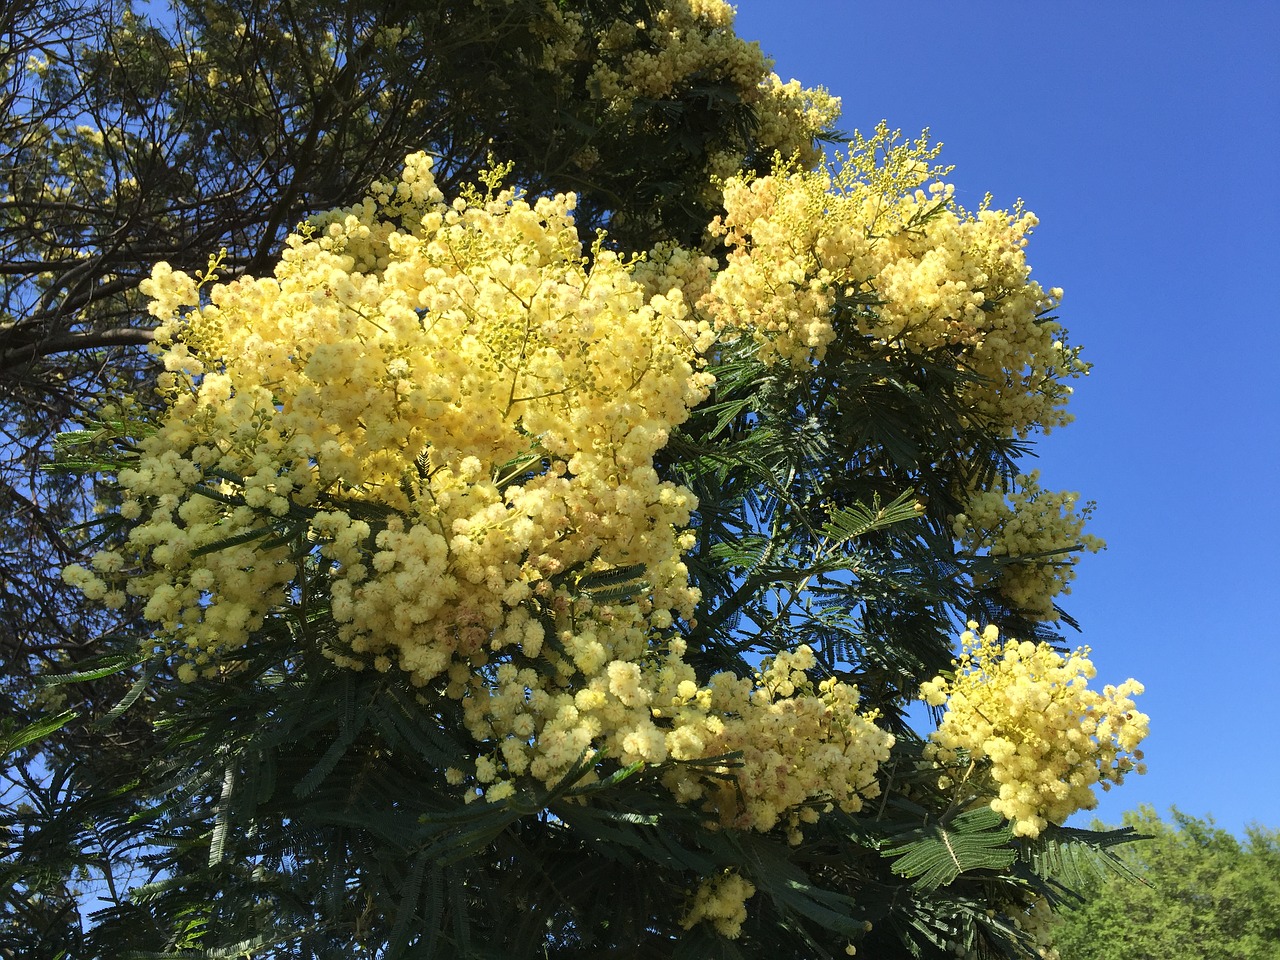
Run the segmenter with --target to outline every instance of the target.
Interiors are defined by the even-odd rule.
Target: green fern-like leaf
[[[1027,844],[1019,855],[1037,876],[1070,890],[1084,890],[1110,873],[1117,873],[1130,879],[1140,879],[1130,868],[1123,858],[1112,852],[1112,848],[1143,838],[1130,827],[1109,831],[1098,831],[1066,827],[1056,827]]]
[[[11,753],[40,740],[63,727],[78,715],[75,711],[67,710],[54,715],[42,718],[24,727],[13,729],[11,721],[0,722],[0,756],[7,756]]]
[[[161,661],[153,661],[147,664],[142,673],[124,696],[102,719],[99,723],[104,727],[112,723],[126,712],[142,695],[147,689],[161,668]]]
[[[275,533],[275,528],[268,526],[250,530],[206,544],[190,552],[192,557],[201,557],[228,548],[241,545],[265,538]]]
[[[52,686],[96,680],[118,673],[130,667],[136,666],[147,659],[146,655],[141,653],[129,653],[125,654],[112,654],[82,662],[79,669],[73,672],[51,676],[40,681],[42,686]]]
[[[870,505],[858,503],[835,510],[822,530],[823,534],[840,544],[863,537],[869,533],[918,518],[915,491],[908,490],[897,496],[890,504],[882,506],[878,496],[874,496]]]
[[[607,570],[593,571],[582,574],[577,581],[578,588],[587,591],[596,591],[637,581],[641,578],[647,568],[642,564],[635,564]]]
[[[355,741],[359,733],[363,729],[368,713],[364,710],[360,710],[352,722],[343,724],[340,728],[339,735],[320,758],[294,788],[294,794],[299,798],[305,798],[314,792],[335,768],[347,751]]]
[[[411,931],[411,920],[417,912],[421,887],[428,863],[427,857],[420,853],[413,861],[401,891],[401,899],[397,908],[385,957],[400,957],[408,944]]]
[[[912,831],[883,848],[881,853],[898,857],[892,868],[895,873],[914,880],[915,886],[923,890],[932,890],[950,883],[962,873],[975,870],[1000,870],[1010,865],[1018,854],[1009,844],[1011,829],[999,814],[987,807],[964,812],[949,822],[935,823]]]

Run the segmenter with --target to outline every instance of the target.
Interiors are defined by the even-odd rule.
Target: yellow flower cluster
[[[765,149],[774,151],[783,158],[793,159],[802,168],[812,168],[821,160],[822,154],[813,141],[818,134],[833,128],[841,113],[841,100],[822,88],[805,88],[794,78],[785,82],[775,73],[770,73],[760,82],[756,105],[759,123],[754,135],[757,142]],[[723,177],[738,173],[736,169],[716,171]]]
[[[815,658],[805,647],[767,659],[753,678],[697,677],[672,626],[692,617],[698,598],[680,556],[691,547],[692,493],[658,477],[652,459],[714,383],[699,359],[720,338],[752,336],[766,359],[811,363],[830,341],[838,298],[863,304],[857,320],[876,351],[953,349],[963,364],[980,369],[994,339],[1018,347],[998,361],[1055,376],[1038,357],[1040,288],[1028,280],[1015,219],[946,215],[947,188],[917,189],[938,171],[925,140],[901,147],[882,126],[837,175],[796,173],[726,184],[728,268],[668,243],[631,262],[597,244],[587,255],[575,229],[571,194],[526,201],[496,183],[446,203],[424,154],[410,156],[398,182],[375,184],[362,204],[318,216],[289,241],[273,276],[210,285],[159,265],[148,282],[169,409],[120,478],[123,517],[137,521],[126,544],[64,574],[88,595],[119,606],[126,590],[146,599],[145,616],[162,626],[185,679],[214,672],[281,605],[299,602],[327,607],[339,630],[327,654],[351,669],[399,670],[460,702],[477,754],[473,770],[450,774],[469,797],[503,798],[525,777],[552,785],[585,756],[660,765],[667,789],[727,827],[786,831],[792,841],[828,807],[854,811],[880,790],[875,778],[893,740],[858,710],[858,690],[833,678],[814,683]],[[1014,557],[1084,541],[1071,497],[1044,493],[1030,475],[1006,502],[1004,490],[974,491],[954,533],[971,548]],[[1021,823],[1079,802],[1074,792],[1054,807],[989,733],[978,742],[1000,772],[1004,807]],[[1008,567],[1010,600],[1031,611],[1063,588],[1070,574],[1047,564]],[[1086,743],[1047,754],[1088,771],[1111,742],[1108,727],[1070,733],[1070,701],[1058,731]],[[960,705],[982,702],[973,691],[954,698],[943,734],[973,727]],[[1023,680],[1041,690],[1046,653],[1031,651],[1001,661],[1038,664]],[[1038,423],[1060,418],[1063,393],[1039,391]],[[610,571],[630,586],[618,593],[593,588]],[[1012,433],[1029,425],[1017,404],[1005,423]],[[1006,380],[1003,392],[1025,398],[1030,387]]]
[[[670,716],[674,727],[667,740],[673,758],[685,760],[734,752],[741,753],[740,767],[720,769],[720,780],[691,779],[680,766],[665,775],[668,785],[681,799],[706,798],[725,825],[766,831],[783,821],[792,842],[799,843],[801,824],[818,820],[819,807],[831,803],[848,813],[861,810],[863,800],[878,796],[877,767],[888,758],[894,737],[874,726],[874,717],[857,713],[860,698],[856,687],[829,677],[815,685],[807,675],[817,664],[809,647],[800,645],[793,653],[782,652],[764,661],[752,682],[723,673],[712,677],[709,685],[694,692],[685,680],[671,687],[682,671],[672,669],[660,690],[663,716]]]
[[[932,706],[947,708],[925,755],[949,771],[942,783],[945,787],[957,773],[963,779],[979,769],[987,770],[998,792],[990,807],[1012,822],[1015,835],[1037,837],[1048,823],[1061,823],[1079,809],[1092,809],[1096,804],[1093,785],[1120,784],[1128,772],[1146,773],[1138,746],[1148,733],[1149,718],[1136,710],[1133,698],[1144,690],[1141,684],[1131,679],[1118,686],[1107,685],[1100,693],[1087,687],[1096,672],[1084,647],[1064,657],[1047,645],[1013,640],[1001,644],[996,627],[988,626],[979,634],[973,621],[962,637],[963,650],[952,679],[937,677],[921,686],[920,697]]]
[[[682,926],[688,930],[700,921],[710,922],[721,935],[730,939],[738,939],[747,916],[745,902],[756,894],[755,886],[734,871],[726,871],[720,875],[703,880],[693,895],[689,907],[681,921]]]
[[[755,328],[766,355],[801,364],[820,357],[834,336],[831,314],[838,299],[870,305],[859,312],[859,331],[872,339],[872,350],[921,354],[946,348],[954,354],[956,365],[982,378],[967,388],[963,398],[975,414],[1006,432],[1020,435],[1069,422],[1064,408],[1071,390],[1060,381],[1087,371],[1074,349],[1063,346],[1059,325],[1040,316],[1059,301],[1061,290],[1045,291],[1031,278],[1023,247],[1036,221],[1030,213],[983,209],[971,214],[954,206],[951,187],[938,179],[950,170],[933,164],[939,150],[923,137],[905,144],[882,123],[870,140],[858,136],[840,165],[755,178],[733,177],[724,186],[725,215],[712,226],[730,248],[729,263],[699,305],[719,327]]]
[[[1031,940],[1041,960],[1060,960],[1060,953],[1054,944],[1056,928],[1060,922],[1045,897],[1037,897],[1028,908],[1010,904],[1006,909],[1012,916],[1012,923]]]
[[[740,39],[733,30],[734,8],[723,0],[668,0],[657,6],[651,20],[632,23],[617,20],[601,38],[588,83],[593,96],[606,103],[610,114],[626,116],[638,98],[661,99],[678,93],[697,77],[713,77],[717,82],[727,84],[757,113],[760,123],[753,136],[759,144],[788,158],[797,157],[801,166],[811,167],[821,156],[813,141],[818,134],[832,126],[840,114],[840,100],[824,90],[802,88],[798,81],[784,82],[769,70],[772,64],[756,43]],[[710,178],[731,176],[742,166],[742,152],[727,148],[711,160]],[[576,15],[561,14],[566,22]]]
[[[1100,538],[1082,533],[1084,524],[1093,507],[1089,503],[1076,513],[1077,493],[1046,491],[1039,486],[1039,471],[1014,477],[1009,492],[1001,484],[968,493],[965,512],[952,518],[953,535],[971,554],[984,549],[989,556],[1011,558],[1026,557],[1030,559],[1000,567],[993,577],[1000,594],[1019,612],[1034,619],[1051,620],[1058,617],[1053,601],[1058,595],[1071,593],[1069,583],[1075,576],[1073,557],[1063,552],[1078,546],[1095,553],[1106,546]]]
[[[765,832],[784,825],[792,842],[800,842],[802,824],[817,822],[820,810],[834,804],[849,813],[860,810],[864,799],[878,796],[877,766],[887,758],[894,738],[874,725],[874,717],[859,714],[857,688],[829,677],[815,686],[806,673],[817,664],[808,646],[765,660],[752,680],[721,672],[699,685],[693,668],[683,660],[684,642],[672,637],[659,652],[644,632],[644,623],[631,621],[629,637],[616,630],[611,638],[597,622],[577,631],[565,630],[557,638],[578,669],[553,654],[562,671],[558,679],[539,678],[534,670],[503,663],[492,682],[472,676],[463,702],[468,730],[476,740],[493,746],[478,777],[488,798],[507,796],[514,788],[507,778],[529,775],[549,785],[582,756],[600,748],[623,763],[662,764],[670,760],[691,762],[740,752],[742,759],[706,767],[685,763],[668,765],[662,783],[682,802],[697,804],[722,825]],[[616,618],[626,611],[608,607],[599,616]]]
[[[204,308],[176,313],[197,295],[191,279],[160,266],[146,288],[165,323],[159,333],[171,406],[161,428],[143,441],[140,463],[120,476],[126,511],[147,516],[130,534],[127,562],[147,569],[130,580],[130,589],[149,598],[147,613],[188,647],[197,668],[242,643],[298,572],[284,559],[291,543],[267,548],[251,534],[310,509],[305,536],[318,540],[329,568],[326,585],[347,662],[398,663],[422,684],[444,673],[452,662],[514,645],[536,656],[543,631],[529,615],[509,616],[537,591],[550,603],[549,577],[574,567],[643,567],[650,588],[644,610],[650,617],[690,616],[697,598],[679,561],[693,497],[655,475],[651,458],[706,390],[710,378],[693,371],[679,292],[646,300],[618,257],[598,249],[589,274],[571,217],[572,197],[541,198],[533,206],[508,194],[443,203],[425,156],[410,157],[400,184],[380,184],[362,205],[317,219],[313,236],[292,236],[274,276],[212,286]],[[413,218],[413,232],[401,232],[379,217],[378,197],[393,215]]]
[[[1064,381],[1088,372],[1076,349],[1065,346],[1059,324],[1042,316],[1060,300],[1061,290],[1046,291],[1031,278],[1023,249],[1036,220],[1030,213],[983,208],[972,214],[954,206],[951,187],[940,180],[949,170],[934,164],[939,150],[924,137],[906,143],[882,123],[870,140],[858,136],[842,164],[812,171],[792,170],[771,176],[730,178],[724,186],[725,214],[711,226],[729,247],[728,264],[692,302],[706,329],[718,335],[733,329],[755,337],[763,360],[805,365],[821,359],[836,336],[836,310],[853,309],[870,357],[902,353],[940,358],[977,378],[961,387],[960,398],[968,416],[1005,437],[1021,436],[1070,422],[1065,407],[1072,390]],[[997,557],[1083,545],[1100,550],[1102,541],[1081,535],[1084,516],[1072,513],[1075,495],[1043,492],[1032,478],[1022,477],[1006,503],[1004,490],[965,492],[965,513],[953,519],[956,536],[971,548],[984,547]],[[1072,557],[1005,568],[999,585],[1011,602],[1031,616],[1054,617],[1053,601],[1072,577]]]
[[[572,195],[527,202],[508,191],[468,194],[446,205],[424,155],[411,156],[398,183],[377,183],[362,204],[319,216],[289,241],[273,276],[207,285],[160,264],[145,289],[162,324],[157,340],[169,408],[119,479],[125,517],[137,520],[122,550],[96,555],[91,568],[69,567],[64,577],[94,597],[121,596],[120,587],[147,599],[145,617],[161,625],[185,679],[212,673],[281,605],[327,606],[339,630],[327,654],[347,668],[407,671],[411,680],[460,701],[467,730],[478,746],[473,772],[450,774],[468,797],[508,797],[523,777],[553,785],[580,760],[601,754],[624,764],[707,760],[740,750],[744,761],[670,765],[663,778],[672,793],[722,824],[765,831],[783,823],[793,837],[829,803],[851,811],[879,790],[875,775],[893,740],[859,712],[857,688],[831,679],[813,685],[814,655],[805,647],[766,661],[753,681],[722,673],[701,684],[672,625],[693,615],[698,596],[680,556],[692,546],[692,493],[658,477],[652,459],[714,380],[697,369],[695,350],[710,334],[690,317],[678,278],[709,284],[707,263],[671,249],[641,270],[598,245],[586,257],[572,220]],[[599,575],[616,572],[630,588],[612,595],[592,588]]]

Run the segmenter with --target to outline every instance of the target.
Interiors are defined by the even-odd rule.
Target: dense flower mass
[[[747,917],[745,902],[756,893],[755,886],[734,871],[703,880],[695,892],[684,917],[681,921],[686,930],[702,920],[711,923],[720,934],[734,940],[741,934],[741,928]]]
[[[879,764],[888,759],[893,737],[875,726],[874,717],[858,714],[859,696],[856,687],[829,677],[814,684],[809,678],[817,663],[811,648],[802,645],[793,653],[784,652],[765,660],[752,681],[721,673],[713,676],[707,686],[698,688],[688,667],[674,661],[658,680],[658,713],[671,719],[673,730],[665,740],[672,759],[689,760],[741,751],[740,767],[721,768],[719,780],[691,779],[685,767],[676,767],[666,774],[667,785],[682,799],[705,799],[726,825],[766,831],[783,821],[793,842],[799,842],[801,824],[817,820],[816,809],[803,806],[817,800],[833,803],[847,813],[862,809],[862,800],[880,795],[876,775]]]
[[[273,276],[212,285],[158,265],[149,283],[168,410],[139,441],[140,456],[118,476],[128,542],[64,574],[89,595],[119,604],[127,591],[143,599],[184,679],[216,673],[274,612],[295,603],[325,608],[337,631],[316,640],[344,668],[405,671],[414,685],[457,700],[476,751],[472,768],[448,772],[467,798],[503,799],[526,777],[551,786],[585,758],[661,766],[665,788],[728,828],[785,831],[793,844],[825,808],[854,812],[881,790],[876,776],[893,743],[847,682],[820,676],[810,648],[777,651],[750,677],[696,674],[682,635],[700,600],[681,557],[693,544],[691,491],[659,477],[653,458],[715,383],[704,362],[720,343],[750,337],[763,361],[805,368],[823,357],[840,303],[859,302],[858,333],[876,351],[930,352],[944,346],[982,377],[967,388],[972,409],[1010,434],[1065,421],[1063,377],[1083,370],[1038,314],[1057,298],[1029,280],[1022,252],[1029,216],[949,211],[949,187],[926,184],[935,152],[922,140],[903,146],[885,129],[858,144],[843,170],[730,180],[725,186],[727,266],[669,243],[628,261],[599,242],[585,250],[574,224],[572,194],[528,200],[499,186],[501,172],[449,202],[437,188],[427,155],[409,156],[399,182],[375,184],[362,204],[317,216],[289,240]],[[933,687],[930,702],[953,693],[936,751],[943,762],[960,749],[987,751],[1001,785],[1000,809],[1027,829],[1082,801],[1078,790],[1061,797],[1036,777],[1011,725],[968,744],[985,690],[1001,689],[1008,667],[986,667],[990,643],[970,656],[955,688]],[[1011,558],[1081,535],[1069,500],[1041,492],[1030,477],[1008,505],[1001,491],[973,490],[971,515],[953,518],[960,543]],[[1045,747],[1035,770],[1093,770],[1118,721],[1099,728],[1092,699],[1052,714],[1072,748]],[[1023,609],[1041,610],[1068,578],[1039,568],[1009,585]],[[1000,663],[1034,663],[1026,696],[1041,696],[1048,653],[1008,653]]]
[[[725,216],[714,226],[730,248],[729,263],[701,305],[720,324],[750,327],[772,342],[771,353],[789,361],[821,357],[834,336],[833,308],[840,300],[868,305],[858,316],[858,327],[878,350],[924,353],[947,347],[976,376],[965,397],[974,414],[1017,436],[1069,422],[1065,407],[1071,389],[1061,381],[1087,371],[1076,350],[1063,345],[1060,325],[1042,316],[1062,297],[1058,289],[1047,291],[1031,279],[1024,248],[1037,219],[1019,208],[1011,213],[983,207],[972,214],[954,204],[952,187],[940,180],[950,169],[934,165],[939,150],[924,138],[905,144],[882,123],[870,140],[859,137],[840,164],[755,178],[734,177],[725,184]]]
[[[510,957],[638,951],[744,955],[1054,955],[1039,897],[1059,880],[1036,849],[1094,842],[1057,825],[1144,766],[1134,680],[1096,690],[1087,647],[1068,654],[970,623],[951,671],[953,623],[980,614],[1039,640],[1074,579],[1074,553],[1104,545],[1085,531],[1093,506],[1019,468],[1033,436],[1068,423],[1073,380],[1089,373],[1054,316],[1064,294],[1034,279],[1025,252],[1038,221],[1021,205],[964,209],[926,133],[910,141],[883,124],[827,159],[840,102],[823,90],[783,81],[761,49],[735,35],[727,0],[469,0],[412,6],[290,8],[200,0],[171,29],[129,13],[107,70],[86,91],[134,77],[182,130],[221,128],[327,159],[291,186],[258,177],[267,216],[230,218],[229,249],[194,271],[190,236],[136,284],[159,254],[130,247],[99,303],[154,319],[153,374],[60,443],[58,468],[103,472],[93,545],[63,579],[126,626],[49,683],[57,710],[8,738],[24,751],[79,714],[61,691],[93,683],[85,703],[126,682],[127,696],[109,716],[152,727],[122,769],[94,774],[114,794],[104,832],[127,854],[157,829],[186,838],[156,868],[174,879],[142,906],[162,940],[170,918],[194,916],[189,947],[431,952],[430,944],[490,940]],[[112,177],[89,173],[68,187],[76,158],[105,169],[135,153],[117,131],[63,127],[39,197],[76,207],[76,192],[111,193]],[[191,175],[193,223],[224,222],[223,169]],[[265,276],[262,247],[303,197],[342,197],[284,239]],[[81,72],[72,63],[31,66],[53,94]],[[911,702],[925,700],[939,729],[922,740],[911,731]],[[13,820],[39,841],[62,807]],[[131,115],[132,80],[110,95],[104,117]]]
[[[998,792],[990,807],[1012,822],[1015,835],[1035,837],[1050,823],[1061,823],[1077,810],[1095,807],[1094,787],[1122,783],[1127,772],[1146,772],[1138,746],[1148,733],[1149,718],[1135,709],[1133,697],[1143,692],[1142,684],[1131,679],[1098,692],[1087,687],[1096,672],[1084,647],[1064,657],[1047,645],[1013,640],[1001,643],[996,627],[988,626],[979,633],[973,622],[962,638],[963,650],[952,679],[937,677],[921,686],[920,695],[929,705],[947,708],[925,754],[947,770],[946,780],[966,776],[966,765],[976,761],[988,766]]]
[[[522,604],[535,596],[550,609],[558,601],[549,579],[571,569],[640,567],[650,587],[644,613],[655,619],[689,615],[696,600],[678,560],[693,498],[652,471],[651,456],[706,391],[707,379],[693,371],[679,296],[645,298],[619,258],[600,249],[588,274],[571,217],[572,197],[543,198],[532,206],[507,194],[443,204],[425,156],[411,157],[401,183],[374,188],[384,207],[415,224],[413,233],[392,229],[374,200],[317,219],[309,236],[293,236],[273,277],[214,285],[200,310],[192,281],[159,268],[148,286],[161,329],[171,408],[160,429],[144,440],[141,463],[120,475],[127,512],[146,515],[129,540],[140,569],[129,589],[150,598],[146,616],[165,625],[200,670],[243,641],[301,572],[285,559],[291,543],[261,544],[273,523],[319,545],[320,567],[340,631],[335,657],[348,664],[400,665],[421,685],[447,672],[450,664],[513,646],[534,657],[542,647],[543,629]]]
[[[1093,504],[1087,504],[1078,513],[1074,508],[1080,496],[1073,492],[1049,492],[1039,486],[1039,470],[1014,477],[1008,492],[1001,480],[988,489],[968,493],[966,512],[952,518],[952,531],[959,542],[976,555],[981,551],[998,561],[1017,561],[1000,565],[986,575],[1013,607],[1025,615],[1044,620],[1057,619],[1054,597],[1071,592],[1069,584],[1075,575],[1074,564],[1066,552],[1078,546],[1093,553],[1105,547],[1102,539],[1082,532]]]
[[[633,22],[615,21],[600,40],[587,86],[615,115],[626,116],[637,99],[663,100],[692,82],[709,80],[729,87],[759,117],[753,139],[788,158],[795,157],[806,167],[816,163],[820,155],[813,142],[818,135],[832,126],[840,112],[840,100],[823,90],[803,88],[798,81],[784,82],[770,70],[771,62],[756,43],[743,40],[733,30],[734,8],[723,0],[674,0],[657,7],[651,20]],[[736,174],[744,158],[731,148],[711,157],[707,181],[710,192],[716,178]],[[569,34],[579,33],[580,14],[560,13]]]
[[[1059,323],[1046,317],[1063,295],[1032,280],[1024,249],[1037,218],[1025,211],[963,210],[952,200],[953,188],[940,179],[950,170],[934,164],[939,151],[924,138],[905,144],[882,123],[870,140],[859,137],[841,165],[768,176],[731,178],[725,185],[725,215],[712,226],[729,247],[728,264],[695,302],[713,328],[746,330],[760,342],[762,358],[802,365],[821,360],[836,335],[835,318],[839,309],[854,309],[867,354],[952,355],[957,370],[972,376],[959,395],[968,418],[1000,436],[1020,437],[1068,423],[1069,379],[1088,373],[1077,348],[1066,347]],[[1060,556],[1047,564],[1039,554],[1047,550],[1100,549],[1101,540],[1080,537],[1084,519],[1073,512],[1076,494],[1042,492],[1032,478],[1021,478],[1011,507],[1004,504],[1004,492],[981,489],[957,491],[966,509],[952,520],[957,538],[970,549],[989,548],[990,555],[1013,558],[1031,553],[1037,562],[1006,568],[996,577],[998,589],[1024,614],[1048,620],[1055,616],[1052,602],[1071,577],[1072,558]]]
[[[695,348],[710,344],[675,285],[660,292],[632,277],[633,266],[598,245],[585,258],[566,195],[528,203],[506,190],[444,202],[424,155],[410,157],[400,183],[376,185],[362,205],[320,216],[290,242],[274,275],[207,287],[160,266],[149,282],[170,409],[119,479],[125,516],[136,520],[123,551],[99,553],[91,571],[70,567],[67,579],[100,596],[118,584],[147,600],[145,616],[161,625],[185,678],[212,673],[291,597],[327,605],[338,629],[326,655],[350,669],[402,669],[417,686],[433,685],[461,702],[467,729],[479,746],[469,795],[500,799],[525,775],[549,785],[598,750],[625,764],[713,758],[742,750],[742,768],[675,766],[664,778],[672,792],[724,823],[764,831],[782,822],[798,840],[802,805],[832,803],[850,812],[879,790],[875,775],[893,740],[858,711],[858,690],[833,679],[812,685],[813,654],[805,647],[764,662],[754,681],[719,673],[701,684],[672,625],[691,617],[698,599],[682,561],[694,499],[687,490],[658,478],[652,458],[713,382],[699,367]]]

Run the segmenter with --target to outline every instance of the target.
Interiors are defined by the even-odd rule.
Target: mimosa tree
[[[678,1],[631,22],[549,3],[556,29],[543,56],[568,77],[576,70],[604,116],[636,117],[718,70],[752,120],[750,138],[708,155],[679,210],[706,212],[698,232],[658,204],[654,216],[588,205],[585,233],[576,191],[543,189],[498,155],[470,183],[445,191],[431,150],[409,154],[397,176],[373,180],[362,200],[311,216],[284,240],[270,271],[231,270],[215,251],[202,271],[158,263],[139,290],[154,321],[155,387],[105,399],[83,431],[64,437],[64,467],[102,475],[98,550],[62,575],[90,601],[140,618],[53,690],[127,670],[137,681],[110,717],[141,715],[155,743],[71,786],[61,822],[86,823],[149,872],[76,945],[79,950],[314,956],[1049,956],[1048,914],[1122,836],[1067,829],[1063,820],[1137,768],[1148,719],[1135,709],[1136,681],[1094,690],[1087,648],[1069,653],[1055,631],[1078,551],[1099,549],[1075,494],[1050,491],[1020,465],[1037,433],[1067,424],[1071,382],[1088,370],[1053,314],[1063,294],[1032,279],[1024,251],[1036,219],[1026,210],[962,209],[926,136],[909,142],[883,125],[824,162],[812,142],[834,117],[832,98],[772,79],[720,0]],[[936,710],[937,731],[918,733],[907,710],[921,699]],[[55,837],[55,824],[33,816],[29,836]]]

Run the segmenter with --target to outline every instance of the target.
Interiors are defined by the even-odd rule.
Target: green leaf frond
[[[1010,865],[1017,855],[1010,842],[1012,834],[1008,822],[988,807],[980,807],[917,829],[885,846],[883,851],[886,855],[896,857],[893,868],[895,872],[912,879],[917,887],[927,891],[947,884],[963,873],[976,870],[998,871]]]

